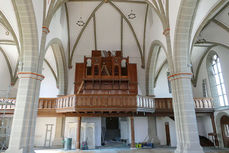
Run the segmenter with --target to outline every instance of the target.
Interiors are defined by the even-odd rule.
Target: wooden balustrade
[[[194,98],[195,106],[195,108],[200,109],[206,108],[211,109],[215,108],[214,107],[212,100],[212,98]]]
[[[39,101],[38,105],[38,109],[56,109],[56,98],[40,98]]]
[[[0,109],[7,109],[8,110],[16,108],[15,107],[16,99],[10,98],[6,99],[2,98],[0,100],[3,101],[7,102],[6,103],[2,103],[0,106]]]
[[[104,112],[121,111],[126,111],[124,112],[131,111],[136,111],[137,106],[136,97],[137,96],[131,95],[88,95],[82,94],[84,95],[77,95],[76,98],[76,111],[100,111]]]
[[[164,111],[168,112],[173,111],[172,98],[155,98],[155,107],[156,111]],[[209,111],[213,110],[214,106],[213,105],[212,98],[194,98],[195,107],[196,111],[200,111],[202,110]]]
[[[137,96],[137,111],[140,112],[149,112],[153,113],[155,110],[155,104],[154,100],[155,102],[154,98],[146,96]]]
[[[172,98],[154,98],[145,96],[125,95],[103,95],[80,94],[76,95],[71,95],[55,98],[40,98],[38,106],[38,112],[46,112],[51,110],[58,113],[79,112],[122,112],[120,111],[127,112],[152,112],[150,113],[157,112],[167,112],[172,113],[173,111]],[[195,107],[197,112],[208,112],[213,111],[214,106],[213,105],[212,98],[194,98]],[[13,113],[15,107],[16,99],[7,99],[8,103],[7,105],[0,105],[0,109],[6,109],[9,113]]]
[[[69,96],[65,96],[57,98],[56,103],[56,109],[57,113],[70,112],[75,112],[76,100],[76,95],[67,95]]]

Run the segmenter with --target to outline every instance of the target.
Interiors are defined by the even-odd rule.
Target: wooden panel
[[[97,50],[93,50],[92,53],[92,57],[101,57],[101,51]]]
[[[135,64],[128,64],[128,73],[129,79],[131,83],[136,83],[137,81],[137,65]]]
[[[137,65],[135,64],[128,64],[128,76],[130,81],[129,84],[129,92],[132,94],[138,94],[138,90],[137,77]]]
[[[84,75],[85,65],[84,63],[76,63],[75,74],[75,93],[77,93],[80,87],[82,82],[83,82]]]

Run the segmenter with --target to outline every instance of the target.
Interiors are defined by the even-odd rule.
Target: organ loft
[[[136,64],[129,63],[129,57],[123,57],[121,51],[117,51],[113,52],[109,51],[92,51],[92,57],[84,57],[84,63],[76,63],[75,80],[75,94],[88,94],[121,95],[137,95],[138,92],[137,87],[137,68]]]

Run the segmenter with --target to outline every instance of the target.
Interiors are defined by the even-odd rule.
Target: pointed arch
[[[154,86],[155,81],[156,71],[156,65],[157,61],[156,61],[161,50],[161,47],[165,53],[166,51],[166,49],[164,45],[158,40],[156,40],[151,43],[151,45],[150,50],[148,54],[148,58],[146,68],[146,73],[145,77],[146,83],[145,81],[146,90],[146,94],[149,95],[153,94],[153,89],[155,85]]]
[[[55,77],[57,82],[57,86],[59,89],[59,95],[66,95],[67,91],[68,83],[67,66],[65,54],[63,46],[61,40],[57,38],[55,38],[51,40],[46,47],[45,51],[45,55],[47,53],[47,49],[50,47],[52,47],[52,50],[55,58],[57,70],[57,74],[51,69],[52,72],[54,76],[54,79]]]

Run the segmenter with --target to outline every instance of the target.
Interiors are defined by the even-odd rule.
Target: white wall
[[[101,146],[101,127],[102,129],[101,124],[101,117],[82,117],[82,122],[91,123],[95,123],[95,145],[97,146]]]
[[[36,147],[43,147],[45,142],[46,126],[46,124],[53,124],[51,139],[51,147],[55,136],[56,122],[56,117],[37,117],[36,124],[35,134],[34,145]],[[48,141],[47,144],[48,146]],[[49,138],[48,136],[47,138]]]
[[[157,130],[157,134],[158,138],[160,141],[160,145],[166,145],[166,137],[165,126],[165,122],[168,122],[169,124],[170,136],[171,146],[174,147],[177,145],[176,136],[175,124],[174,120],[173,120],[168,117],[156,117]]]
[[[197,121],[198,131],[200,136],[204,136],[204,137],[208,138],[208,133],[212,133],[213,131],[212,125],[211,121],[210,116],[197,116]]]
[[[4,78],[5,79],[0,79],[0,85],[1,83],[0,90],[0,97],[6,97],[7,95],[8,90],[10,83],[10,74],[8,70],[8,67],[5,60],[4,55],[3,57],[2,53],[0,53],[1,68],[0,69],[0,78]]]
[[[59,89],[58,91],[58,89],[56,83],[56,81],[51,71],[45,62],[44,62],[42,74],[46,77],[44,79],[41,83],[40,92],[40,97],[57,97]]]
[[[145,139],[146,138],[148,137],[148,118],[146,117],[134,117],[134,121],[135,135],[135,141],[136,143],[143,142]],[[131,128],[130,119],[129,122],[129,141],[131,141]]]
[[[163,67],[161,73],[159,75],[158,79],[156,83],[156,86],[154,90],[154,95],[155,93],[156,98],[162,98],[166,97],[167,98],[172,97],[172,94],[169,93],[168,83],[167,74],[167,65]]]
[[[75,148],[76,139],[77,133],[76,134],[77,130],[77,126],[78,122],[77,121],[77,117],[66,117],[65,124],[65,128],[64,137],[72,138],[72,148]],[[82,117],[81,123],[95,123],[95,146],[101,146],[101,117]]]

